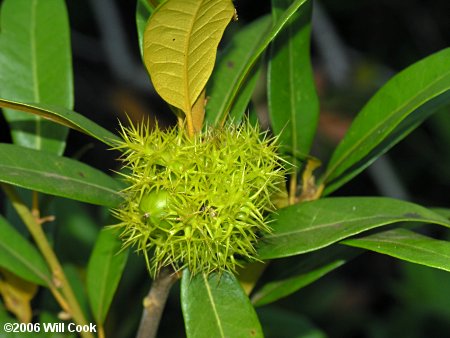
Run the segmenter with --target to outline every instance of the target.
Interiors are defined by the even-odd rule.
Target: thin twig
[[[105,334],[103,325],[99,323],[98,328],[98,338],[105,338]]]
[[[148,294],[144,299],[143,305],[145,306],[136,338],[152,338],[156,337],[157,332],[162,314],[171,288],[180,277],[179,274],[168,268],[163,268],[153,282]]]
[[[1,186],[10,200],[13,206],[31,234],[36,244],[51,270],[53,279],[52,283],[56,289],[60,290],[65,299],[66,302],[61,302],[62,309],[68,312],[76,323],[80,325],[86,325],[87,322],[71,287],[65,275],[62,267],[51,246],[50,245],[39,221],[29,208],[27,207],[13,187],[9,185],[1,183]],[[58,301],[62,301],[62,298],[59,292],[52,292]],[[89,332],[82,332],[81,337],[93,337],[93,335]]]

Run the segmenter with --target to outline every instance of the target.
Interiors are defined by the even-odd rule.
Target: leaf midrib
[[[237,76],[233,77],[232,81],[229,82],[229,86],[230,90],[229,90],[224,94],[225,100],[223,100],[221,106],[220,104],[218,111],[221,113],[216,115],[215,125],[221,121],[223,116],[226,116],[228,113],[225,108],[227,107],[228,103],[236,92],[233,89],[237,87],[236,85],[238,82],[241,86],[244,83],[239,81],[241,74],[246,67],[245,63],[240,66],[236,72]],[[259,46],[263,38],[261,36],[257,43],[246,53],[245,57],[253,55]],[[232,100],[230,107],[234,102]],[[246,74],[243,79],[247,78]]]
[[[1,164],[0,163],[0,168],[4,168],[13,170],[20,171],[27,173],[35,173],[40,176],[45,177],[46,174],[57,178],[58,179],[72,182],[90,186],[98,189],[119,195],[117,191],[111,189],[104,186],[95,184],[93,183],[80,180],[67,176],[62,176],[61,174],[50,172],[44,172],[36,170],[20,168],[12,166]]]
[[[203,3],[203,1],[199,1],[196,9],[192,17],[191,24],[187,33],[188,39],[187,37],[184,50],[184,54],[186,58],[190,58],[189,50],[190,48],[193,28],[194,28],[198,14]],[[185,106],[185,114],[191,114],[191,109],[192,105],[190,101],[189,84],[189,66],[190,66],[189,62],[184,62],[184,69],[185,91],[185,101],[186,99]]]
[[[84,116],[73,111],[67,110],[68,113],[74,113],[75,121],[58,112],[53,111],[48,108],[36,106],[31,103],[24,103],[3,99],[5,98],[0,98],[0,107],[3,107],[28,113],[38,115],[38,116],[80,132],[97,139],[106,144],[113,147],[116,145],[114,140],[119,140],[117,135],[98,125]],[[84,123],[89,123],[95,125],[92,127],[100,129],[99,131],[93,132],[89,129],[83,128],[83,120],[80,124],[76,119],[84,119]],[[105,133],[110,135],[105,135]]]
[[[353,143],[353,146],[348,149],[333,166],[328,169],[327,172],[321,180],[324,182],[328,182],[328,179],[331,175],[336,169],[342,163],[353,154],[356,149],[378,129],[388,120],[393,116],[397,114],[424,92],[430,88],[437,84],[442,80],[449,76],[449,73],[446,73],[441,76],[436,78],[437,79],[424,88],[411,98],[407,100],[390,114],[377,124],[375,126],[371,131],[363,136]],[[419,105],[415,107],[414,111],[421,105],[448,90],[448,89],[441,92],[418,103]]]
[[[219,329],[220,333],[220,337],[225,338],[225,335],[223,329],[217,309],[215,305],[214,299],[212,293],[207,279],[204,273],[202,276],[205,286],[205,288],[208,294],[208,299],[210,300],[212,311],[213,309],[214,316],[216,320],[218,329]]]
[[[252,53],[253,57],[251,58],[249,62],[244,65],[244,74],[239,76],[237,80],[237,85],[233,85],[232,88],[231,98],[227,98],[225,108],[223,111],[220,111],[221,116],[217,119],[221,120],[221,125],[223,125],[234,101],[234,100],[248,75],[258,59],[277,34],[282,30],[285,25],[294,14],[307,0],[303,0],[298,2],[297,4],[291,4],[290,6],[283,14],[288,13],[284,19],[282,14],[282,19],[279,23],[274,23],[269,31],[268,36],[264,37],[259,41],[263,42],[258,43],[256,48],[256,52]]]
[[[316,226],[311,226],[293,231],[279,233],[275,233],[264,237],[264,239],[270,239],[288,236],[297,234],[308,231],[322,229],[328,227],[332,227],[343,223],[350,224],[364,221],[372,219],[380,219],[387,218],[387,216],[382,217],[378,216],[376,217],[371,216],[369,217],[365,217],[349,220],[344,220],[337,222],[330,223],[326,223]],[[375,226],[380,226],[399,222],[410,221],[412,222],[417,221],[423,221],[441,225],[449,227],[450,225],[444,222],[437,220],[421,218],[422,219],[410,218],[398,218],[396,219],[391,219],[381,223],[373,224]]]
[[[41,102],[40,93],[38,81],[38,73],[37,54],[36,47],[37,49],[36,39],[37,41],[36,32],[36,14],[37,0],[33,0],[31,7],[30,32],[31,61],[33,89],[33,94],[34,102]],[[41,124],[41,118],[36,115],[35,119],[35,141],[36,149],[42,149]]]
[[[384,238],[369,239],[365,238],[367,239],[361,239],[361,242],[366,243],[370,242],[374,244],[381,243],[391,244],[397,246],[401,246],[407,248],[420,249],[420,251],[424,252],[431,255],[439,255],[444,258],[448,258],[450,261],[450,255],[446,255],[439,251],[433,251],[429,249],[427,249],[423,247],[399,241],[395,241],[395,239],[382,239]],[[406,238],[406,240],[417,240],[413,238],[412,238]],[[429,240],[433,240],[435,239],[427,238]],[[356,244],[359,240],[355,240]],[[400,258],[400,255],[396,256]],[[380,248],[381,252],[382,248]]]

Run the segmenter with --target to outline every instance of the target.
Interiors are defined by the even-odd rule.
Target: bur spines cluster
[[[125,172],[124,177],[129,186],[123,192],[127,201],[113,213],[121,222],[115,226],[120,228],[125,246],[132,246],[143,253],[152,276],[165,266],[172,266],[176,271],[188,267],[192,273],[219,271],[234,271],[241,261],[257,259],[255,247],[258,237],[271,231],[266,219],[267,213],[275,209],[270,200],[284,182],[284,171],[281,158],[277,154],[277,142],[246,122],[238,126],[231,123],[222,128],[209,128],[203,133],[190,138],[179,127],[163,131],[157,126],[152,130],[145,124],[121,128],[123,140],[116,148],[121,151]]]

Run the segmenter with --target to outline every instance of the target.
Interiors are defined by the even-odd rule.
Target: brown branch
[[[179,274],[168,268],[163,268],[153,282],[148,294],[144,299],[143,303],[144,309],[136,338],[152,338],[156,337],[157,332],[162,314],[171,288],[180,277]]]

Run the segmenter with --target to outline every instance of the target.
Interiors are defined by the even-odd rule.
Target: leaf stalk
[[[49,287],[58,302],[64,310],[69,313],[77,324],[82,325],[88,325],[80,306],[70,285],[60,263],[48,241],[40,223],[33,213],[25,204],[13,187],[7,184],[1,183],[2,188],[10,200],[14,208],[26,226],[33,238],[38,248],[42,254],[52,272],[53,280],[49,283]],[[81,336],[85,338],[94,338],[91,332],[82,332]],[[34,207],[37,205],[34,202]]]

